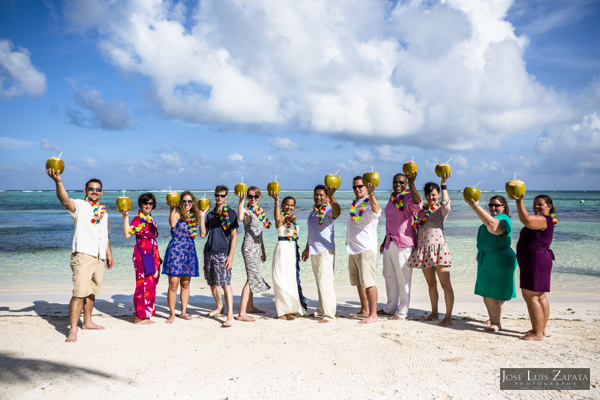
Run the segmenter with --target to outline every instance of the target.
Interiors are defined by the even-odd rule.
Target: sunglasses
[[[102,188],[87,187],[89,188],[85,189],[89,192],[94,192],[94,191],[98,192],[102,192]]]
[[[225,198],[228,196],[225,194],[215,194],[215,198]]]
[[[361,189],[365,186],[361,184],[362,185],[358,185],[352,186],[353,190],[360,189]]]
[[[488,206],[490,208],[496,208],[501,207],[504,205],[500,204],[489,203]]]
[[[152,201],[148,202],[142,202],[142,205],[149,205],[153,206],[154,204],[154,202]]]
[[[402,185],[406,183],[406,182],[401,180],[397,181],[396,180],[392,182],[394,183],[392,184],[398,184]]]
[[[184,204],[191,204],[194,202],[191,200],[182,200],[181,202]]]
[[[259,199],[259,195],[247,195],[247,198],[250,199]]]

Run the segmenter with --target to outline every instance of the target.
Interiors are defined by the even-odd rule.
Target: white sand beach
[[[331,324],[316,324],[317,319],[300,317],[293,321],[276,320],[272,294],[258,295],[257,304],[267,312],[253,323],[236,322],[233,328],[221,328],[223,318],[202,317],[214,303],[207,288],[192,293],[190,310],[194,321],[177,320],[172,326],[165,323],[167,312],[165,293],[159,292],[156,324],[147,326],[134,325],[131,295],[104,292],[97,300],[94,321],[107,328],[102,331],[80,331],[77,344],[65,343],[69,294],[47,296],[33,295],[0,296],[0,399],[65,398],[128,398],[271,399],[384,399],[392,398],[437,399],[525,399],[600,398],[600,338],[600,295],[549,294],[551,313],[548,331],[551,336],[544,342],[518,341],[519,334],[530,327],[523,300],[519,297],[509,303],[503,331],[496,333],[484,332],[485,309],[479,296],[457,291],[453,327],[441,328],[430,322],[423,322],[422,317],[429,309],[429,299],[415,294],[407,321],[392,321],[382,318],[379,323],[365,326],[346,316],[356,309],[358,299],[350,287],[338,289],[338,320]],[[499,386],[500,369],[510,367],[592,368],[591,391],[500,391]],[[316,305],[316,293],[306,289],[310,309]],[[386,298],[381,287],[379,295],[380,304]]]

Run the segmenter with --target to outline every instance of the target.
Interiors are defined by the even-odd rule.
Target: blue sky
[[[352,3],[344,0],[291,2],[271,0],[168,1],[148,0],[105,1],[1,0],[0,9],[0,189],[53,189],[53,183],[44,174],[45,159],[62,152],[66,167],[63,177],[67,188],[78,189],[89,177],[101,177],[106,189],[207,189],[219,184],[235,185],[243,176],[246,183],[263,187],[277,175],[284,189],[309,189],[322,182],[323,176],[338,171],[347,190],[352,177],[375,168],[382,177],[381,189],[390,189],[392,176],[412,157],[419,164],[419,186],[434,178],[434,165],[452,158],[451,190],[480,183],[482,189],[500,189],[515,172],[534,190],[600,190],[600,1],[495,1],[491,0],[401,1],[366,0]]]

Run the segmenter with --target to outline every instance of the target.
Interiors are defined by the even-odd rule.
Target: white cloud
[[[355,158],[356,160],[361,163],[366,164],[370,163],[373,161],[373,157],[371,152],[367,150],[363,151],[357,150],[354,152]]]
[[[400,2],[390,11],[388,1],[368,0],[349,3],[343,0],[290,2],[271,0],[205,0],[191,11],[184,11],[182,2],[132,0],[121,2],[91,1],[71,1],[66,14],[77,27],[97,29],[101,51],[109,62],[124,71],[149,77],[154,89],[152,99],[167,117],[205,124],[262,124],[292,127],[301,131],[337,135],[363,142],[366,138],[375,144],[401,143],[406,145],[467,149],[501,142],[504,137],[571,119],[573,112],[565,99],[540,84],[527,71],[523,56],[529,40],[515,35],[513,26],[505,18],[511,0],[451,0],[439,3],[422,0]]]
[[[46,91],[46,79],[45,74],[32,65],[30,58],[31,54],[27,49],[19,47],[16,51],[13,51],[14,45],[10,40],[4,39],[0,41],[0,98],[10,99],[17,96],[26,95],[30,97],[35,97],[40,96]]]
[[[380,160],[392,163],[404,163],[406,156],[402,153],[396,151],[389,145],[384,145],[380,146],[377,146],[376,149],[378,153],[378,160]]]
[[[69,122],[74,125],[89,128],[99,128],[105,130],[121,130],[133,127],[133,119],[129,114],[125,104],[117,100],[107,104],[101,97],[101,92],[90,88],[87,92],[78,88],[73,80],[68,78],[68,80],[74,87],[76,91],[74,99],[77,105],[91,112],[91,115],[87,115],[77,110],[69,109],[66,112]]]
[[[169,167],[176,168],[182,168],[183,164],[180,159],[177,153],[166,153],[162,152],[164,153],[159,153],[158,155],[163,162]]]
[[[269,143],[274,147],[280,150],[288,151],[292,151],[299,150],[301,149],[300,145],[290,140],[289,138],[285,137],[276,137],[276,138],[268,140],[266,141]]]
[[[0,137],[0,149],[5,150],[12,150],[27,147],[32,146],[36,144],[36,142],[17,139],[12,138],[8,137]]]
[[[243,156],[237,153],[236,153],[229,155],[227,158],[228,161],[236,163],[243,163],[244,161],[244,160]]]
[[[43,149],[52,151],[57,152],[62,152],[64,148],[60,145],[54,142],[52,142],[47,139],[42,139],[40,144]]]

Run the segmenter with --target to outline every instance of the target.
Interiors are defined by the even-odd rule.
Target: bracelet
[[[447,190],[447,185],[441,185],[441,189],[443,190]]]
[[[368,197],[371,197],[375,195],[374,191],[373,193],[368,193]]]
[[[280,204],[276,203],[275,202],[274,207],[279,207],[279,205]]]

